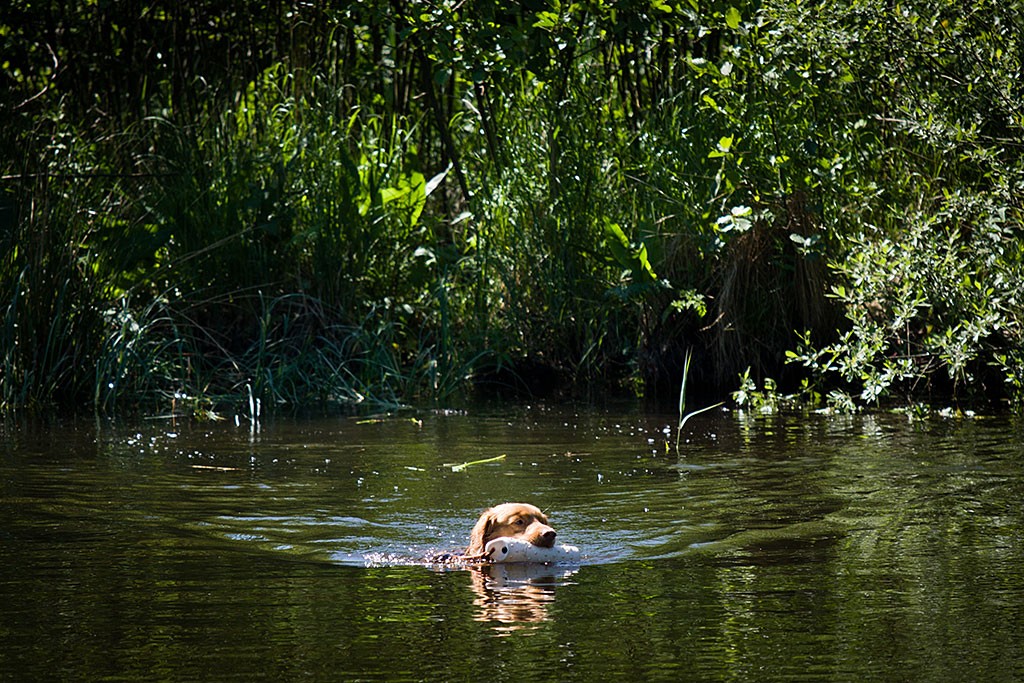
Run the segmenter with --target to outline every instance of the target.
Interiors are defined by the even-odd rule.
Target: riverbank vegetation
[[[482,0],[362,2],[330,8],[308,3],[172,3],[126,0],[100,3],[15,2],[0,20],[0,150],[0,401],[7,409],[56,403],[112,412],[133,407],[202,411],[258,400],[265,410],[335,403],[399,404],[448,400],[477,391],[633,393],[675,402],[687,352],[693,349],[689,391],[714,397],[760,390],[765,379],[809,403],[851,410],[885,403],[931,401],[1020,406],[1024,393],[1022,190],[1024,186],[1024,14],[1021,3],[846,0],[835,3],[664,0],[505,3]]]

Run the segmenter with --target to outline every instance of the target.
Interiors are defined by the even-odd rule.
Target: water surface
[[[491,411],[413,413],[391,416],[240,423],[72,421],[47,425],[3,424],[0,464],[0,637],[0,678],[7,680],[101,679],[520,680],[1021,680],[1024,676],[1023,448],[1020,422],[1001,418],[912,422],[901,416],[746,416],[724,412],[691,419],[680,454],[667,447],[671,415],[537,406]],[[576,567],[495,567],[486,572],[427,566],[422,560],[434,552],[463,548],[475,517],[485,506],[511,500],[531,501],[548,511],[561,541],[582,547],[585,560]],[[501,456],[505,458],[454,472],[451,465]]]

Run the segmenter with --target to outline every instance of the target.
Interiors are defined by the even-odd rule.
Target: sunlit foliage
[[[1022,36],[1021,3],[743,2],[399,2],[322,6],[306,3],[16,3],[0,20],[0,112],[8,123],[0,131],[0,399],[7,408],[59,400],[109,411],[130,403],[187,405],[198,410],[259,396],[264,405],[372,402],[391,404],[454,397],[472,386],[677,394],[686,349],[694,348],[690,389],[719,395],[754,377],[769,377],[845,408],[924,398],[1020,400],[1024,379],[1021,331]]]

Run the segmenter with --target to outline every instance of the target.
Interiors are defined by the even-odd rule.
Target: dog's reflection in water
[[[542,564],[499,564],[477,566],[470,573],[472,577],[472,587],[476,595],[474,602],[477,612],[474,618],[479,621],[495,622],[497,630],[512,631],[550,619],[548,608],[555,598],[555,587],[565,583],[565,578],[575,573],[576,569]]]

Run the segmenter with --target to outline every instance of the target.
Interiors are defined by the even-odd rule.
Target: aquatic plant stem
[[[677,428],[677,436],[675,445],[676,453],[679,454],[679,446],[682,430],[685,424],[691,417],[713,409],[722,406],[725,402],[720,402],[697,410],[684,415],[686,402],[685,397],[686,387],[692,355],[692,349],[688,349],[684,363],[683,375],[680,388],[679,405],[678,409],[679,413],[679,420]]]

